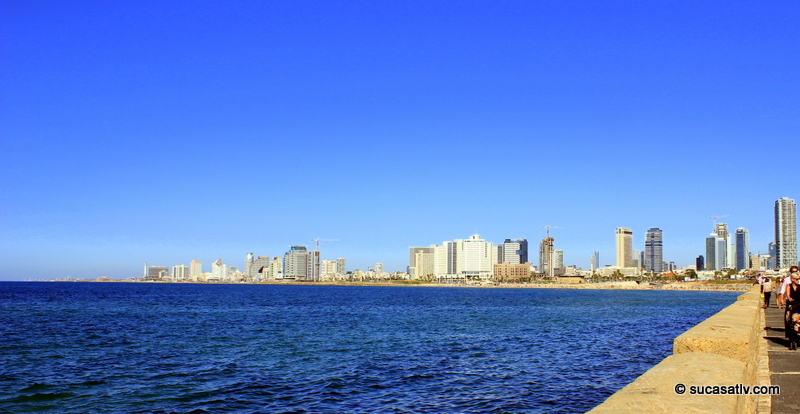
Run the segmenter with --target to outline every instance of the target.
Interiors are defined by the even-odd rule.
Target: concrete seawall
[[[655,366],[592,410],[591,414],[656,412],[669,413],[739,413],[770,412],[771,396],[717,394],[693,395],[691,387],[722,386],[753,386],[770,385],[766,340],[762,339],[764,329],[758,286],[739,296],[737,301],[674,339],[673,354]],[[680,388],[679,384],[685,385],[685,392],[680,394],[675,390]]]

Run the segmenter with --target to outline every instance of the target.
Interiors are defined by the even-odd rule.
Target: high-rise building
[[[599,268],[599,262],[600,264],[599,257],[599,252],[595,250],[591,258],[591,271],[593,272]]]
[[[553,252],[553,268],[556,269],[563,269],[565,268],[564,261],[564,250],[560,249],[554,249]]]
[[[251,266],[253,263],[255,259],[254,258],[254,253],[250,252],[249,251],[246,255],[244,268],[244,272],[248,279],[252,276],[250,272]]]
[[[717,236],[715,262],[716,270],[720,270],[724,268],[733,268],[731,255],[729,253],[731,243],[727,227],[727,223],[716,223],[714,231]]]
[[[777,261],[777,243],[773,241],[768,244],[769,257],[768,262],[768,268],[770,269],[774,269],[778,268]]]
[[[797,248],[797,228],[796,207],[795,200],[784,197],[775,201],[775,224],[776,262],[778,268],[783,268],[798,265]]]
[[[186,280],[188,277],[189,273],[188,271],[189,267],[185,265],[181,264],[182,265],[177,265],[172,267],[172,276],[173,280]]]
[[[270,263],[270,279],[283,279],[283,257],[273,257]]]
[[[346,268],[346,258],[341,257],[343,258],[337,258],[336,261],[337,265],[336,268],[336,272],[337,274],[342,276],[346,274],[347,273]]]
[[[202,267],[202,263],[197,260],[192,260],[190,263],[190,279],[194,281],[202,280],[201,279]]]
[[[749,237],[748,231],[743,228],[738,228],[735,235],[736,241],[735,256],[736,260],[735,267],[737,271],[745,270],[750,268]]]
[[[467,279],[487,279],[491,277],[493,273],[493,266],[497,260],[496,256],[497,252],[492,243],[481,239],[478,234],[473,234],[470,238],[463,241],[462,248],[458,253],[459,275],[463,276]]]
[[[376,277],[380,279],[384,278],[384,264],[382,263],[376,263],[375,267],[375,271]]]
[[[621,267],[634,267],[633,252],[633,233],[631,229],[621,227],[616,229],[616,266]]]
[[[528,243],[526,239],[505,239],[505,241],[498,245],[498,263],[506,263],[519,264],[528,262]]]
[[[321,278],[324,280],[331,280],[335,278],[336,274],[336,270],[337,264],[335,260],[322,260],[321,265]]]
[[[722,270],[728,267],[727,262],[728,240],[724,238],[717,237],[716,242],[716,246],[715,253],[716,251],[715,261],[716,259],[715,268],[717,270]]]
[[[409,264],[407,272],[410,274],[413,279],[418,279],[432,275],[435,275],[435,259],[434,252],[436,245],[428,247],[409,247]]]
[[[717,263],[716,257],[717,241],[717,233],[713,233],[706,238],[705,270],[720,270],[716,267]]]
[[[553,268],[552,263],[553,263],[554,241],[553,237],[547,237],[542,239],[540,243],[539,254],[539,271],[546,275],[551,277],[554,276]]]
[[[701,255],[696,258],[696,269],[697,271],[701,271],[705,270],[705,264],[704,257],[705,256]]]
[[[245,269],[245,277],[250,281],[257,279],[261,281],[271,278],[270,264],[271,266],[270,256],[258,256],[257,258],[247,257],[245,261],[246,266],[249,261],[249,267]]]
[[[662,230],[655,228],[651,228],[646,232],[645,239],[644,265],[646,272],[663,273],[663,251]]]
[[[223,263],[221,257],[211,264],[211,272],[210,279],[217,281],[223,281],[227,279],[228,271],[227,266]]]
[[[418,248],[411,247],[413,256],[408,271],[413,279],[417,279],[435,276],[435,256],[433,247],[423,248],[416,247]]]
[[[315,281],[319,281],[319,251],[315,250],[308,251],[306,246],[291,246],[290,251],[284,255],[284,265],[283,278],[290,278]]]

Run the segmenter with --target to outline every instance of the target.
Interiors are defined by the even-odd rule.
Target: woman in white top
[[[771,294],[774,288],[773,281],[769,278],[765,278],[761,287],[762,292],[764,299],[764,303],[763,307],[768,308],[769,306]]]

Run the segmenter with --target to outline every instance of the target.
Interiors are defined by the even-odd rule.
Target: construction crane
[[[550,229],[553,228],[557,228],[561,229],[563,227],[549,226],[542,226],[542,228],[546,228],[547,237],[549,238],[550,236]]]
[[[714,232],[718,231],[717,230],[717,228],[716,224],[717,224],[716,220],[719,218],[727,217],[730,215],[723,215],[719,216],[713,216],[708,218],[714,221]]]
[[[322,239],[318,238],[316,239],[312,239],[309,241],[316,242],[316,250],[319,251],[320,243],[322,241],[340,241],[337,239]]]

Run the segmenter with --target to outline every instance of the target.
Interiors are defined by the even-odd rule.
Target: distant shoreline
[[[44,280],[40,282],[78,282],[101,283],[137,283],[160,284],[190,284],[213,285],[249,285],[324,286],[349,286],[416,287],[463,288],[528,288],[551,289],[583,289],[606,290],[657,290],[696,291],[721,291],[730,292],[747,291],[753,286],[752,282],[735,283],[725,282],[683,282],[667,283],[626,281],[612,282],[578,283],[498,283],[464,284],[449,284],[429,282],[416,283],[402,282],[338,282],[328,281],[324,282],[282,281],[252,282],[201,282],[183,281],[179,282],[167,281],[147,281],[107,279],[103,280]]]

